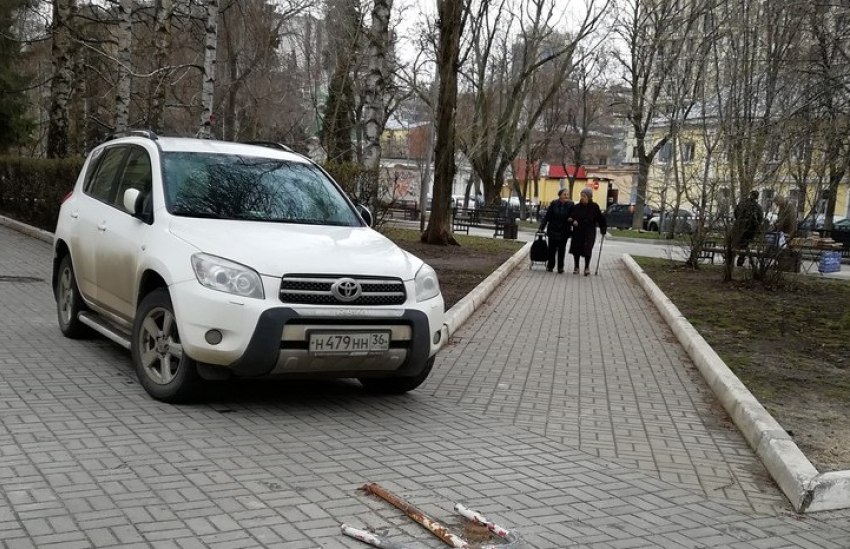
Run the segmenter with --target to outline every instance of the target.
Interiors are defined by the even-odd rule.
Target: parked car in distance
[[[441,343],[445,306],[435,270],[370,227],[371,215],[366,209],[351,202],[338,184],[318,165],[284,147],[194,139],[160,137],[150,132],[130,132],[96,146],[87,158],[72,192],[62,201],[54,236],[52,281],[60,331],[68,338],[86,337],[93,330],[127,348],[142,387],[155,399],[171,403],[193,398],[205,380],[266,376],[357,378],[366,388],[385,393],[401,393],[417,388],[428,376]]]
[[[823,230],[825,219],[825,214],[818,214],[815,216],[809,216],[802,220],[802,221],[799,225],[798,230],[802,231],[819,230]],[[845,222],[846,218],[839,216],[834,216],[833,221],[833,228],[839,228],[839,223]]]
[[[844,218],[834,222],[833,226],[834,230],[850,231],[850,218]]]
[[[672,211],[668,211],[662,220],[660,213],[653,216],[649,221],[647,225],[648,230],[662,233],[669,232],[671,225],[674,227],[674,233],[689,233],[693,232],[695,222],[695,218],[692,213],[686,210],[679,209],[677,212]]]
[[[606,209],[604,214],[609,228],[624,229],[628,229],[632,228],[633,220],[634,204],[611,204]],[[650,219],[652,218],[653,210],[649,205],[644,206],[644,214],[642,224],[642,228],[646,230]]]

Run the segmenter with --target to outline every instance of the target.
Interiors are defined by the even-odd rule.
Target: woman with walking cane
[[[607,231],[607,224],[599,206],[592,199],[593,191],[588,187],[581,191],[579,203],[575,204],[571,214],[573,230],[569,253],[574,256],[574,269],[573,274],[579,274],[580,257],[584,257],[584,276],[590,276],[590,262],[595,241],[597,225],[603,237]]]

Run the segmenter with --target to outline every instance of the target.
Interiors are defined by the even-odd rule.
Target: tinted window
[[[359,226],[361,221],[338,188],[318,169],[312,165],[273,159],[220,154],[174,152],[163,154],[167,207],[172,214],[181,216],[255,220],[296,223]]]
[[[114,190],[113,186],[116,181],[116,176],[121,167],[124,156],[126,152],[126,148],[116,147],[105,150],[95,169],[95,172],[87,184],[85,192],[98,199],[111,203]]]

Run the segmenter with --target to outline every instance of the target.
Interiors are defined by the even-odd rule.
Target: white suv
[[[395,394],[417,388],[430,373],[440,342],[444,305],[435,270],[370,228],[371,217],[366,209],[353,204],[328,174],[312,162],[284,147],[159,137],[149,132],[131,132],[103,143],[91,152],[73,189],[61,206],[54,242],[53,283],[61,332],[69,337],[82,337],[95,330],[129,349],[141,384],[152,397],[169,403],[191,398],[204,380],[221,380],[234,376],[355,377],[370,389]]]

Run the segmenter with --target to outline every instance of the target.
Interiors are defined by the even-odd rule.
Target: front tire
[[[202,382],[198,372],[197,363],[184,353],[179,334],[170,296],[166,289],[161,288],[147,294],[138,307],[132,330],[131,351],[132,361],[140,382],[148,394],[156,400],[172,403],[188,401],[196,395]]]
[[[435,361],[435,355],[428,359],[425,366],[421,372],[414,376],[379,378],[359,378],[360,383],[369,391],[382,394],[402,394],[413,390],[417,388],[426,380],[432,369]]]
[[[92,332],[90,328],[81,322],[78,317],[79,313],[87,310],[78,288],[70,254],[66,254],[62,259],[60,263],[55,294],[59,327],[63,335],[71,339],[80,339],[90,336]]]

